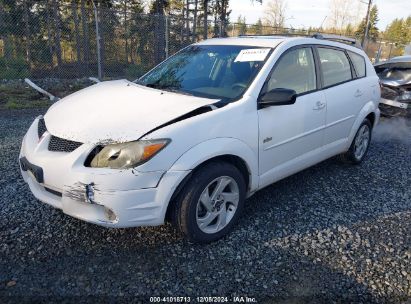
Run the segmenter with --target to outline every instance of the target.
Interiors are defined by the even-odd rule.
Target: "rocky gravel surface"
[[[20,177],[17,160],[20,142],[30,123],[41,110],[0,111],[0,303],[15,302],[107,302],[149,302],[149,296],[190,296],[193,303],[203,296],[227,296],[230,303],[234,296],[249,296],[262,303],[411,303],[411,122],[385,119],[378,128],[366,161],[360,166],[345,165],[331,159],[266,188],[248,200],[244,216],[234,232],[220,241],[207,245],[194,245],[187,242],[169,226],[112,230],[81,222],[37,201],[32,195]]]

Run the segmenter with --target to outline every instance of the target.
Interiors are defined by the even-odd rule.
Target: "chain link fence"
[[[180,16],[155,15],[127,10],[79,7],[74,0],[71,5],[61,5],[57,8],[49,6],[39,7],[37,11],[22,12],[0,16],[0,79],[21,79],[26,77],[36,79],[52,78],[63,79],[71,79],[89,77],[97,77],[101,79],[111,79],[120,78],[135,79],[166,58],[187,45],[205,38],[245,35],[311,35],[319,31],[265,26],[260,23],[252,25],[234,23],[222,24],[216,20],[204,23],[202,18],[184,18]],[[391,41],[381,41],[374,42],[370,41],[366,44],[366,51],[372,60],[382,59],[401,54],[403,46]]]

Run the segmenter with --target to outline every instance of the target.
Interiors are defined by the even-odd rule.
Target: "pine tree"
[[[376,41],[379,35],[379,30],[377,26],[378,20],[379,22],[378,13],[378,9],[376,5],[373,5],[370,11],[370,19],[368,29],[368,39],[373,40],[371,41]],[[358,37],[364,37],[365,34],[366,24],[367,21],[364,18],[359,25],[357,30],[354,34]]]
[[[400,45],[406,45],[410,43],[411,41],[411,16],[410,16],[405,19],[399,19],[397,18],[392,21],[387,27],[384,33],[384,38],[390,41],[394,41],[398,43]]]
[[[239,15],[237,19],[238,34],[241,35],[245,35],[247,32],[246,18],[240,15]]]
[[[349,23],[346,27],[344,31],[345,32],[344,35],[348,36],[352,36],[354,33],[354,29],[351,23]]]
[[[263,33],[263,24],[261,18],[259,18],[256,23],[252,26],[252,30],[254,34],[258,35],[262,35]]]

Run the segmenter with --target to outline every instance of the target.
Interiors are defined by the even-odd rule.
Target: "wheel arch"
[[[258,186],[258,160],[250,148],[246,144],[239,140],[231,138],[225,139],[220,138],[204,142],[194,147],[181,156],[173,165],[170,170],[190,170],[190,173],[186,175],[176,188],[171,197],[166,210],[165,220],[170,220],[170,212],[174,205],[176,199],[193,174],[211,162],[220,161],[229,163],[235,166],[241,173],[245,180],[247,192],[249,194],[255,191]]]
[[[249,177],[247,178],[248,182],[248,190],[253,191],[258,187],[258,152],[252,150],[250,146],[238,139],[234,138],[216,138],[199,143],[191,148],[178,158],[173,164],[169,170],[173,171],[190,170],[194,170],[209,161],[219,159],[229,162],[237,166],[242,173],[246,172],[245,169],[247,169]]]
[[[372,112],[368,114],[365,118],[369,120],[371,124],[372,128],[374,128],[376,121],[376,114],[373,112]]]
[[[171,197],[166,211],[165,218],[166,221],[169,221],[171,216],[171,210],[174,208],[176,199],[181,192],[184,187],[190,179],[194,173],[207,165],[207,164],[220,161],[232,164],[239,170],[244,179],[246,185],[247,193],[250,192],[250,174],[251,176],[250,170],[245,161],[241,158],[235,155],[229,154],[222,155],[216,156],[202,162],[196,167],[188,174],[184,178],[179,184]]]
[[[374,102],[370,101],[363,106],[352,126],[349,136],[349,141],[348,139],[346,150],[349,148],[361,123],[362,123],[364,119],[369,119],[371,123],[373,128],[376,126],[379,120],[380,113]]]

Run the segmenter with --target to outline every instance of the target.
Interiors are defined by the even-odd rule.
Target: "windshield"
[[[138,80],[136,82],[149,87],[191,94],[196,96],[229,100],[239,98],[245,91],[251,83],[265,62],[271,50],[270,48],[258,48],[247,46],[236,46],[220,45],[216,46],[204,45],[194,45],[186,48],[176,54],[165,61]]]

